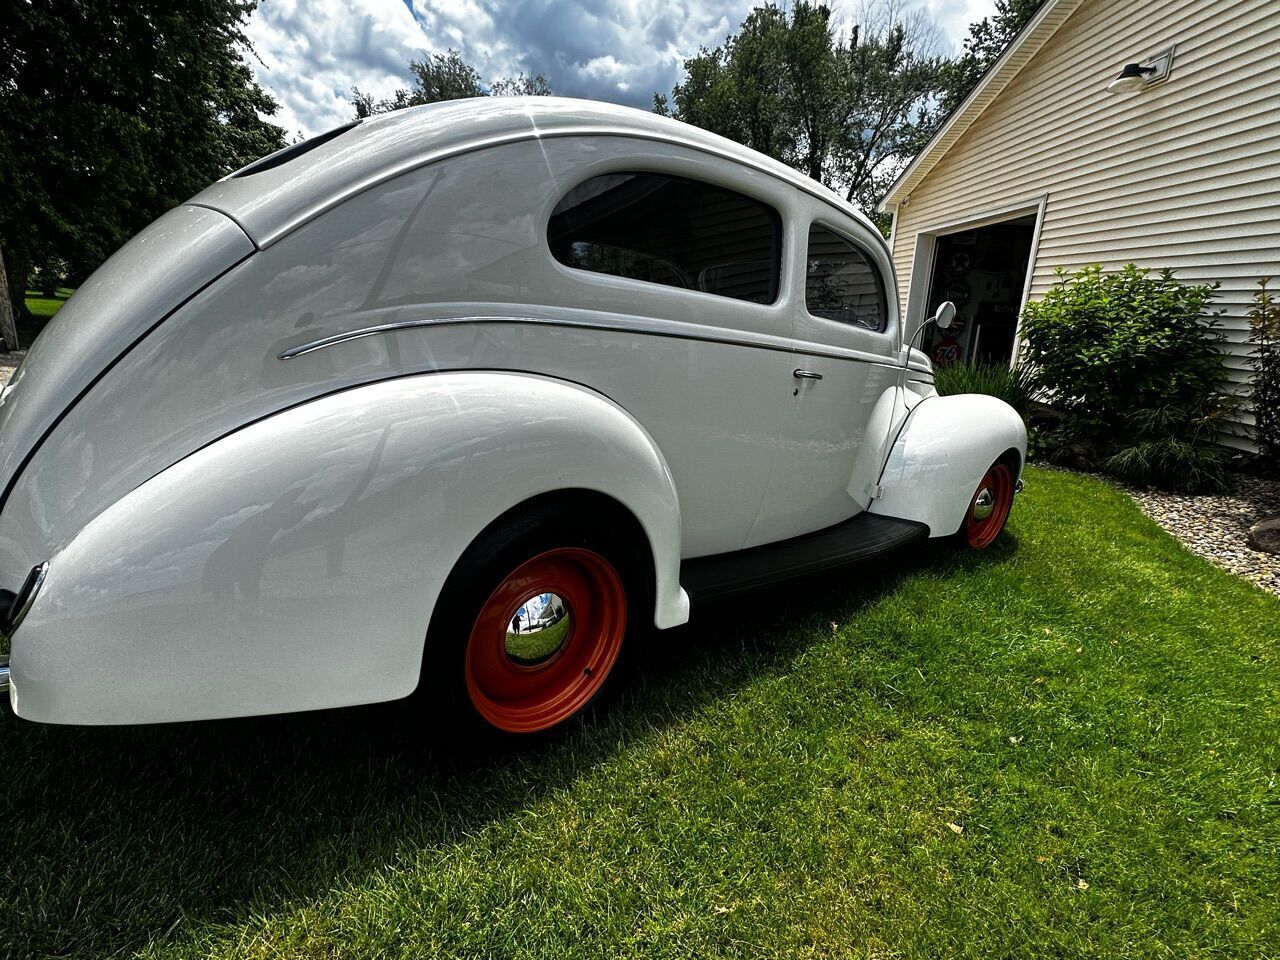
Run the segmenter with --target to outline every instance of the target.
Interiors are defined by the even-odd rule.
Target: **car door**
[[[901,382],[898,346],[900,335],[896,303],[888,288],[892,275],[881,243],[866,226],[815,199],[809,203],[807,221],[796,224],[801,255],[790,267],[798,290],[794,314],[795,364],[779,449],[765,499],[748,539],[748,546],[770,543],[833,526],[868,508],[883,462]]]
[[[621,138],[597,138],[577,145],[554,141],[545,146],[553,161],[564,155],[562,182],[547,220],[547,244],[552,262],[546,291],[530,291],[543,302],[573,307],[555,352],[538,353],[536,369],[563,376],[594,388],[622,406],[649,432],[666,461],[679,495],[685,559],[741,550],[764,499],[789,397],[794,307],[789,265],[796,257],[791,221],[795,190],[789,185],[731,163],[669,145],[659,160],[640,154],[646,147]],[[530,341],[521,356],[543,348]]]

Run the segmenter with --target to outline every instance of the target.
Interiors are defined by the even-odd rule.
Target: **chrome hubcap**
[[[555,593],[539,593],[525,599],[506,628],[505,651],[508,657],[520,666],[537,666],[547,662],[559,653],[568,637],[571,626],[571,618],[564,600]]]
[[[990,517],[994,509],[994,496],[989,488],[984,487],[978,493],[973,502],[972,515],[974,521],[980,522]]]

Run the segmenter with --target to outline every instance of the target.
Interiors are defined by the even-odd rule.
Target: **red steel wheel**
[[[987,471],[974,494],[967,511],[964,528],[966,540],[970,548],[977,550],[985,549],[995,541],[1005,526],[1012,504],[1014,493],[1014,480],[1012,470],[1005,463],[997,463]]]
[[[590,702],[608,677],[620,653],[627,624],[627,597],[621,578],[609,560],[587,548],[556,548],[542,553],[521,564],[501,581],[480,609],[468,636],[464,668],[467,694],[478,713],[491,725],[507,733],[524,734],[545,731],[571,718]],[[551,614],[534,625],[534,607],[541,612],[551,606]],[[538,648],[543,635],[552,638],[553,646]]]

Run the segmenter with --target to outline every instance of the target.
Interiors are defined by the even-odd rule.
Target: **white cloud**
[[[309,136],[350,120],[354,113],[349,102],[352,86],[387,96],[398,86],[406,86],[407,62],[432,48],[421,26],[401,0],[265,0],[250,19],[247,33],[261,62],[251,61],[259,82],[279,101],[281,108],[275,119],[291,139],[299,132]]]
[[[702,46],[716,46],[737,27],[754,3],[746,0],[484,0],[265,0],[250,19],[248,34],[263,64],[253,63],[259,81],[282,105],[276,118],[291,138],[300,132],[311,136],[351,118],[349,99],[352,85],[381,98],[406,85],[408,60],[455,48],[489,80],[508,75],[544,73],[557,93],[647,107],[655,90],[667,93],[682,73],[682,63]],[[992,12],[994,0],[911,0],[909,6],[924,6],[957,48],[970,22]],[[854,6],[854,0],[835,5],[839,14]]]
[[[995,0],[919,0],[918,5],[924,8],[936,22],[944,35],[950,40],[956,53],[962,48],[964,39],[967,35],[969,25],[993,14],[995,10]]]

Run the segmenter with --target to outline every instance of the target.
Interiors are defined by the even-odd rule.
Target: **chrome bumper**
[[[8,657],[0,657],[0,693],[7,693],[10,685],[10,670]]]

